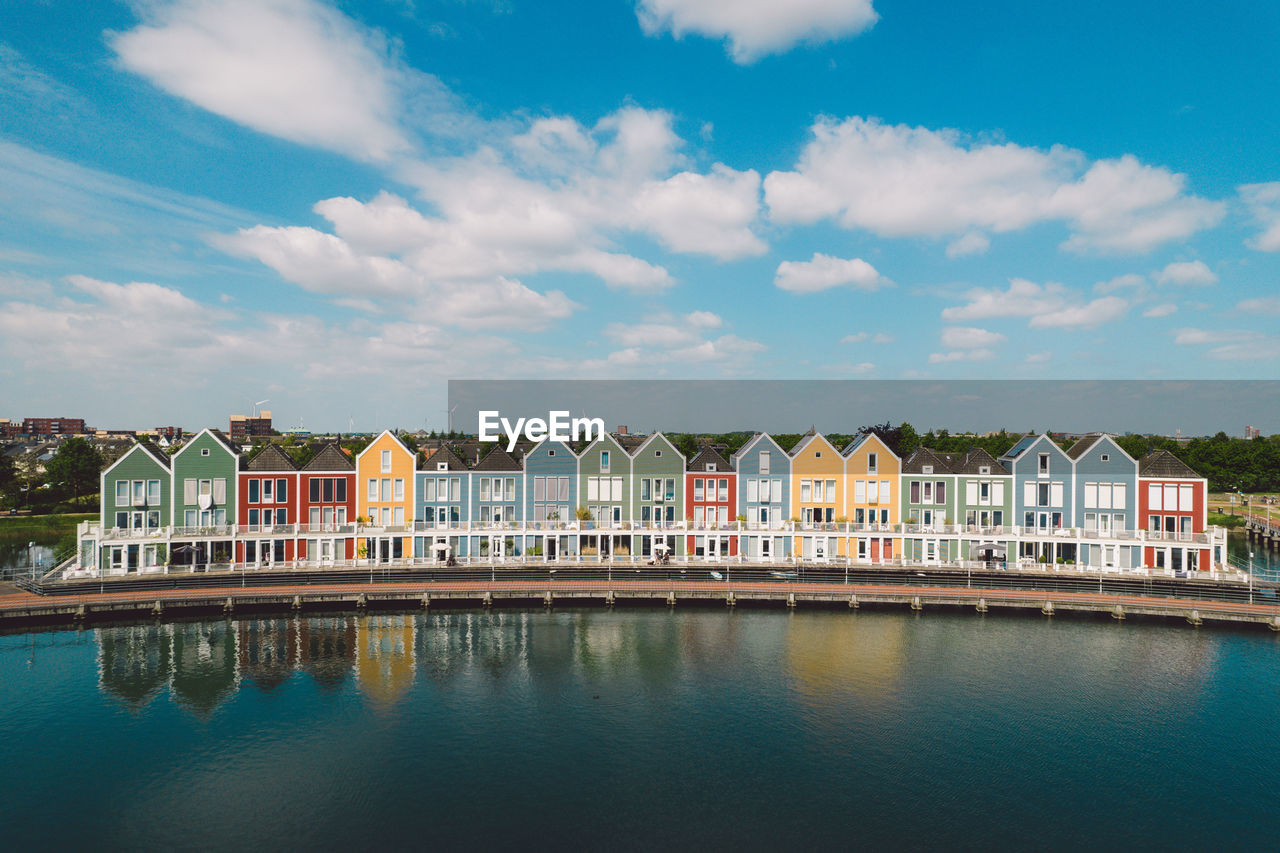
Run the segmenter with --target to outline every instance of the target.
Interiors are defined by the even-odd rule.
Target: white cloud
[[[1151,307],[1143,312],[1142,316],[1148,318],[1160,318],[1169,316],[1177,312],[1178,306],[1172,303],[1163,303]]]
[[[332,7],[313,0],[179,0],[170,4],[142,4],[144,23],[128,31],[108,36],[122,66],[170,93],[245,126],[295,142],[336,151],[364,160],[380,161],[412,147],[400,121],[407,111],[424,101],[436,101],[436,111],[447,112],[448,95],[436,79],[402,67],[392,59],[384,37],[362,27]]]
[[[1130,273],[1122,275],[1103,282],[1097,282],[1094,287],[1095,292],[1105,294],[1124,289],[1145,290],[1147,281],[1143,275]]]
[[[613,322],[604,327],[604,335],[623,348],[607,356],[607,362],[614,365],[667,364],[698,364],[746,359],[766,349],[764,344],[732,334],[711,338],[704,337],[707,330],[721,327],[722,319],[712,312],[695,311],[678,318],[659,316],[639,322]]]
[[[1248,207],[1256,222],[1264,230],[1246,244],[1257,250],[1271,252],[1280,251],[1280,181],[1245,185],[1238,188],[1239,195]]]
[[[1078,292],[1052,282],[1041,285],[1022,279],[1011,279],[1008,290],[974,288],[965,293],[968,304],[945,308],[942,312],[942,320],[953,323],[991,318],[1014,317],[1029,317],[1029,326],[1033,328],[1095,326],[1118,319],[1126,313],[1130,303],[1120,297],[1106,296],[1085,302]]]
[[[1032,353],[1028,354],[1025,359],[1025,363],[1030,364],[1039,364],[1046,363],[1051,360],[1052,354],[1050,351],[1041,351],[1043,352]]]
[[[870,362],[862,362],[858,363],[840,363],[823,365],[823,369],[826,373],[839,376],[862,376],[874,372],[876,365]]]
[[[1040,315],[1059,310],[1067,304],[1068,291],[1063,285],[1051,282],[1042,285],[1023,279],[1011,279],[1008,290],[974,288],[964,294],[969,303],[962,306],[945,308],[942,312],[942,319],[948,322],[959,322],[1001,317],[1015,317]]]
[[[946,249],[946,257],[952,258],[985,253],[989,249],[990,241],[986,235],[978,231],[969,231],[949,244]]]
[[[1275,297],[1262,297],[1243,300],[1236,305],[1236,309],[1241,312],[1251,314],[1280,315],[1280,296]]]
[[[931,364],[962,362],[977,362],[994,360],[996,356],[995,351],[988,349],[973,349],[969,350],[958,350],[942,353],[931,353],[927,361]]]
[[[723,260],[727,260],[763,254],[768,246],[751,231],[759,206],[760,175],[753,170],[739,172],[717,163],[709,175],[682,172],[662,181],[650,181],[641,186],[633,198],[635,227],[647,230],[673,251],[706,254]]]
[[[1046,151],[1017,145],[974,142],[955,131],[887,124],[854,116],[843,121],[821,118],[812,127],[813,136],[793,171],[769,173],[763,184],[771,219],[780,223],[810,224],[828,218],[849,229],[865,229],[884,236],[960,236],[976,230],[1009,232],[1047,221],[1064,221],[1072,231],[1063,249],[1142,252],[1216,224],[1224,214],[1224,205],[1184,194],[1185,176],[1142,164],[1132,156],[1089,163],[1082,153],[1058,145]],[[959,248],[978,245],[974,239],[961,236]]]
[[[774,284],[780,289],[795,293],[811,293],[845,285],[859,291],[870,292],[893,284],[881,275],[870,264],[860,259],[841,259],[816,252],[810,261],[784,261],[777,267]]]
[[[723,322],[722,318],[718,315],[712,312],[700,310],[689,313],[684,318],[692,325],[699,328],[718,328],[722,326]]]
[[[1204,262],[1197,260],[1188,262],[1174,262],[1169,264],[1154,276],[1158,283],[1164,285],[1174,285],[1205,286],[1215,284],[1218,280],[1218,276],[1210,270]]]
[[[1125,315],[1129,307],[1127,301],[1119,297],[1104,296],[1081,305],[1075,305],[1032,317],[1028,325],[1033,328],[1064,327],[1092,327],[1117,320]]]
[[[669,32],[678,39],[689,33],[729,41],[728,50],[734,61],[741,64],[753,62],[764,55],[784,52],[800,42],[821,43],[857,34],[871,27],[879,19],[870,0],[793,0],[783,3],[766,0],[638,0],[636,11],[640,24],[648,35]]]
[[[1257,340],[1262,337],[1261,333],[1247,330],[1209,330],[1194,328],[1183,328],[1174,331],[1174,343],[1178,345],[1200,345],[1230,343],[1239,343]]]
[[[988,348],[1007,341],[1007,337],[1002,334],[975,327],[948,327],[943,330],[941,337],[941,342],[944,347],[952,350]]]

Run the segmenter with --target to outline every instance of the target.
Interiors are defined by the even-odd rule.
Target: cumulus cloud
[[[1142,316],[1146,318],[1160,318],[1172,315],[1178,311],[1178,305],[1171,303],[1163,303],[1151,307],[1144,311]]]
[[[1236,306],[1237,311],[1250,314],[1280,315],[1280,297],[1259,297],[1240,301]]]
[[[1122,318],[1128,311],[1128,302],[1122,298],[1111,296],[1104,296],[1083,304],[1072,305],[1055,311],[1035,316],[1028,322],[1031,328],[1069,327],[1093,327]]]
[[[807,224],[829,219],[848,229],[864,229],[883,236],[962,236],[952,245],[963,250],[981,245],[977,238],[966,236],[975,231],[1010,232],[1048,221],[1062,221],[1072,230],[1062,248],[1075,251],[1145,252],[1165,242],[1184,238],[1221,220],[1225,206],[1185,193],[1185,176],[1143,164],[1131,155],[1089,163],[1082,153],[1058,145],[1046,151],[1007,143],[976,142],[955,131],[887,124],[855,116],[842,121],[822,117],[812,126],[812,137],[793,170],[771,172],[764,181],[765,200],[772,220],[781,223]]]
[[[870,342],[874,344],[887,344],[895,342],[896,339],[891,335],[887,333],[877,333],[873,334],[869,332],[863,331],[844,336],[840,342],[843,344],[849,344],[866,342]]]
[[[1145,290],[1147,282],[1145,276],[1138,274],[1124,274],[1106,281],[1096,283],[1093,288],[1096,292],[1105,294],[1124,289],[1130,289],[1140,291]]]
[[[793,0],[784,4],[767,0],[738,0],[731,2],[716,0],[638,0],[636,12],[643,29],[649,36],[669,32],[677,39],[691,33],[715,39],[728,39],[728,52],[735,62],[742,64],[753,62],[765,55],[784,52],[800,42],[818,43],[832,41],[862,32],[871,27],[878,19],[871,0]]]
[[[238,123],[281,138],[350,155],[363,160],[380,161],[412,147],[401,120],[414,101],[436,100],[442,113],[452,110],[443,86],[433,77],[406,69],[394,61],[383,36],[362,27],[332,7],[314,0],[181,0],[168,4],[142,4],[143,24],[108,38],[121,66],[142,76],[163,90]]]
[[[721,362],[748,357],[766,349],[765,345],[730,333],[711,338],[706,333],[723,325],[722,319],[713,312],[695,311],[678,318],[664,315],[655,316],[638,322],[616,322],[608,324],[604,330],[605,336],[622,348],[610,354],[606,361],[616,365],[643,364],[683,364]]]
[[[985,253],[989,249],[990,241],[986,235],[978,231],[969,231],[949,244],[946,249],[946,257],[952,258]]]
[[[1178,345],[1201,345],[1250,341],[1255,340],[1262,337],[1261,333],[1245,330],[1210,330],[1195,328],[1183,328],[1174,331],[1174,343]]]
[[[1198,260],[1187,262],[1172,262],[1154,276],[1158,284],[1167,285],[1207,286],[1217,283],[1218,277],[1204,262]]]
[[[952,350],[984,348],[988,348],[1003,342],[1008,339],[1002,334],[975,327],[947,327],[942,331],[941,340],[943,346]]]
[[[810,261],[784,261],[777,267],[774,284],[780,289],[796,293],[806,293],[817,292],[839,286],[848,286],[856,290],[868,292],[893,284],[882,276],[868,263],[860,259],[841,259],[816,252]]]
[[[1262,229],[1261,233],[1247,242],[1250,247],[1258,250],[1271,252],[1280,251],[1280,181],[1245,185],[1238,188],[1238,193],[1250,211],[1256,222]]]
[[[997,356],[993,350],[982,348],[967,350],[957,350],[939,353],[940,352],[931,353],[928,359],[929,364],[953,363],[958,362],[977,362],[994,360]]]

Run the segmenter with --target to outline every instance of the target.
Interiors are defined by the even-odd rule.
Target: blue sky
[[[945,4],[884,0],[550,2],[242,0],[69,4],[15,0],[0,42],[0,415],[82,415],[97,426],[215,425],[266,397],[280,427],[441,427],[447,378],[1273,378],[1280,363],[1280,117],[1274,92],[1280,57],[1280,7],[1273,3],[1110,2]]]

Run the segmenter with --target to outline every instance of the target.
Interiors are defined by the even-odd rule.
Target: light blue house
[[[1081,529],[1080,564],[1107,568],[1141,566],[1140,546],[1110,543],[1100,544],[1099,539],[1131,537],[1138,528],[1139,517],[1138,462],[1123,450],[1110,435],[1095,433],[1081,437],[1067,452],[1074,464],[1074,526]]]
[[[733,466],[738,473],[738,514],[746,518],[739,553],[749,558],[768,560],[788,558],[791,552],[791,537],[769,532],[774,531],[781,533],[789,516],[791,503],[791,456],[766,433],[758,433],[732,456]]]

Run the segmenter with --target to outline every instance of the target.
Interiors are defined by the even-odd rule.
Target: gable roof
[[[1143,456],[1139,461],[1139,477],[1162,477],[1182,479],[1204,479],[1184,462],[1167,450],[1160,449]]]
[[[447,447],[440,447],[430,455],[424,463],[423,470],[432,471],[440,470],[438,466],[443,462],[447,466],[445,470],[454,471],[464,471],[469,470],[461,458],[451,449]]]
[[[367,445],[356,457],[357,461],[367,453],[385,436],[389,436],[405,453],[416,457],[391,430],[384,430]]]
[[[922,474],[924,466],[932,466],[934,474],[947,474],[954,473],[951,454],[941,454],[929,448],[921,446],[915,449],[902,464],[901,474]]]
[[[229,453],[238,462],[241,456],[240,450],[228,440],[226,436],[219,431],[211,428],[205,428],[185,442],[174,455],[175,460],[189,449],[198,441],[200,437],[206,434],[210,435],[216,443]]]
[[[546,455],[551,451],[558,451],[562,450],[572,459],[576,459],[576,455],[573,449],[568,442],[547,439],[533,444],[527,451],[522,458],[527,458],[537,453],[542,453]]]
[[[522,467],[518,461],[500,445],[496,445],[475,465],[473,470],[482,471],[521,471]]]
[[[737,464],[736,460],[743,458],[756,444],[762,441],[767,441],[775,449],[782,453],[784,458],[789,458],[787,454],[767,432],[758,432],[736,451],[732,456],[735,461],[735,468]]]
[[[678,456],[683,460],[683,455],[665,435],[659,431],[655,431],[648,436],[632,449],[627,447],[628,451],[633,458],[646,448],[650,442],[660,439],[664,443]]]
[[[302,471],[320,471],[325,472],[352,471],[356,468],[354,462],[334,441],[325,444],[309,462],[302,467]]]
[[[295,471],[299,468],[294,461],[277,445],[273,443],[268,443],[244,465],[245,470],[265,472]]]
[[[840,453],[847,459],[869,442],[873,440],[880,445],[881,450],[891,455],[896,459],[900,458],[879,435],[871,431],[861,433],[850,442]]]
[[[170,470],[170,461],[168,457],[157,449],[147,443],[135,441],[133,445],[102,470],[104,475],[122,462],[131,454],[136,450],[140,449],[158,463],[166,470]]]
[[[1102,433],[1090,433],[1083,436],[1071,445],[1066,452],[1071,459],[1077,460],[1082,456],[1099,441],[1104,437]]]
[[[1042,435],[1030,434],[1025,435],[1010,448],[1002,454],[1001,459],[1015,459],[1023,453],[1028,448],[1042,437]]]
[[[707,472],[707,465],[713,465],[712,470],[716,472],[733,472],[733,467],[721,454],[708,445],[698,452],[687,464],[687,471],[693,473]]]
[[[983,448],[971,448],[962,458],[954,461],[952,467],[955,474],[982,474],[981,467],[988,467],[990,475],[1009,475],[1010,471]]]
[[[806,432],[792,449],[789,455],[794,459],[807,447],[814,442],[820,439],[829,447],[839,455],[840,451],[832,442],[820,433],[819,434],[812,427],[810,431]]]

